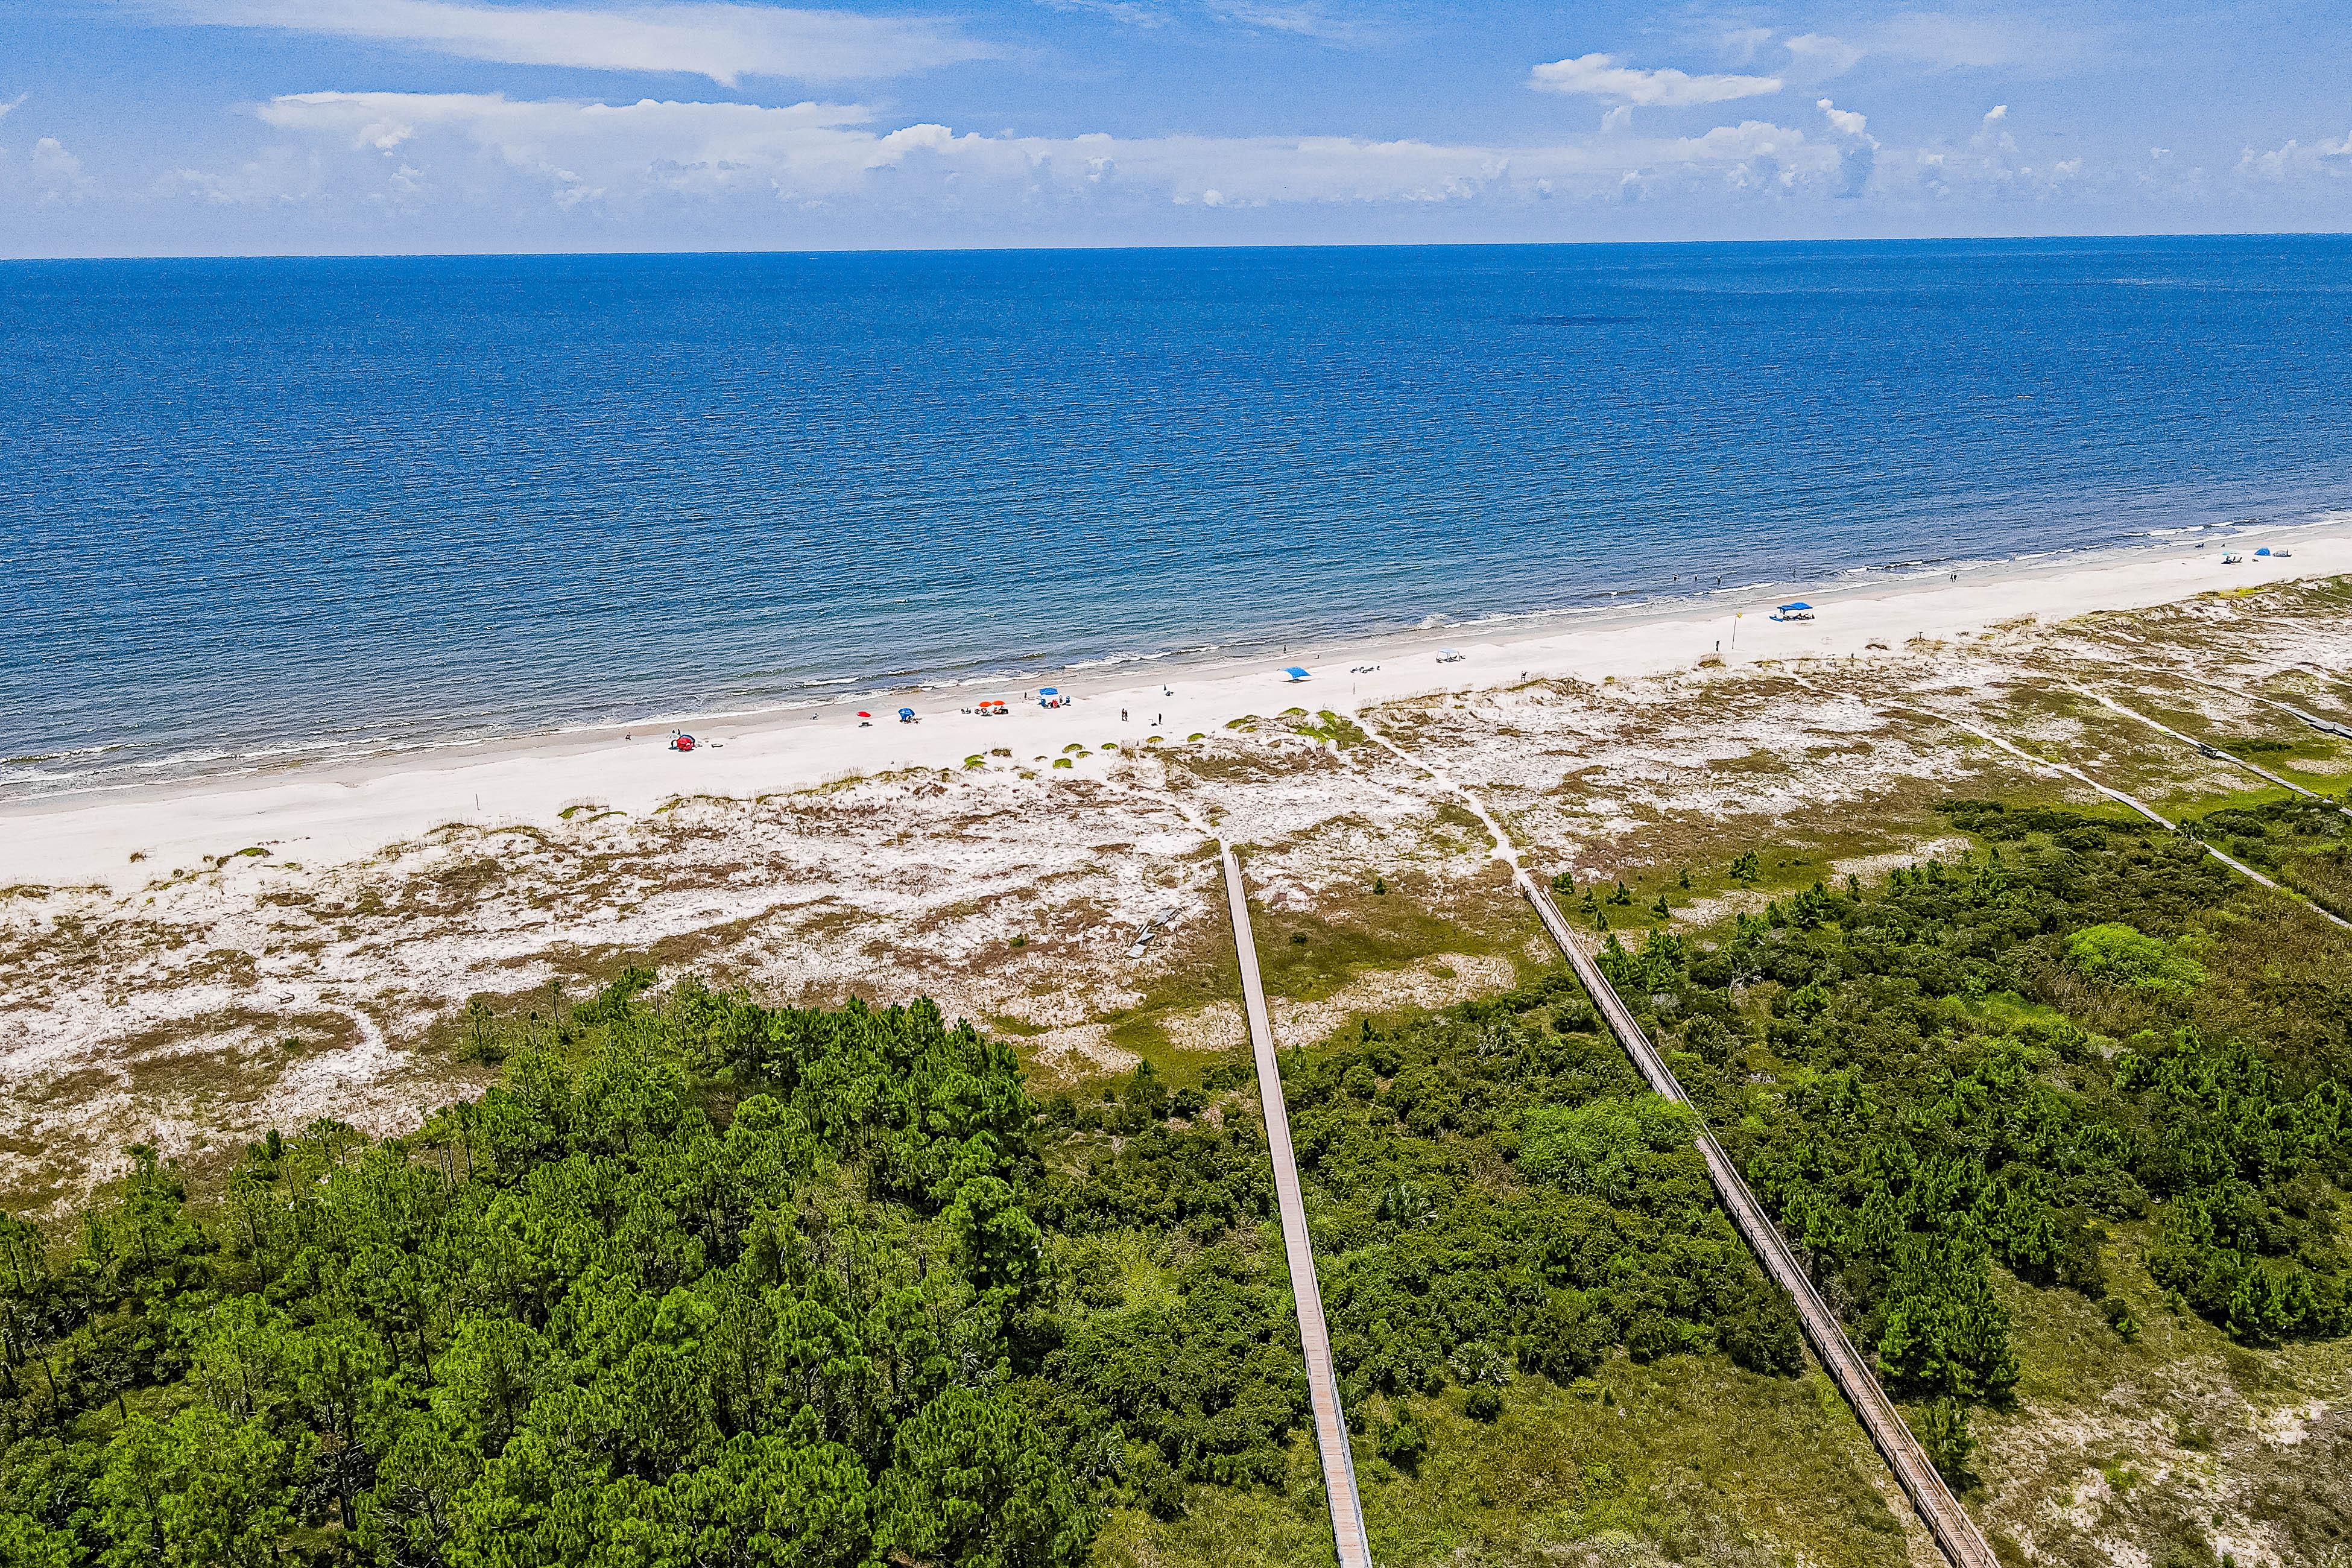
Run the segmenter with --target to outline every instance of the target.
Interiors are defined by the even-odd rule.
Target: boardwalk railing
[[[1233,849],[1221,844],[1223,871],[1264,1110],[1286,1258],[1297,1306],[1317,1439],[1339,1568],[1371,1568],[1371,1561],[1310,1241],[1267,1008],[1240,869]]]
[[[1853,1409],[1953,1568],[1998,1568],[1990,1546],[1957,1500],[1879,1384],[1719,1143],[1700,1120],[1697,1140],[1713,1184],[1730,1217],[1769,1275],[1790,1294],[1815,1353]],[[1519,887],[1638,1069],[1660,1096],[1687,1105],[1688,1096],[1592,958],[1580,946],[1550,896],[1522,868],[1516,873]]]

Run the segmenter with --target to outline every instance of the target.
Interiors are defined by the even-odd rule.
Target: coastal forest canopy
[[[68,1228],[0,1216],[0,1568],[308,1562],[425,1567],[1080,1563],[1112,1509],[1172,1519],[1213,1488],[1284,1488],[1307,1405],[1250,1068],[1233,1061],[1173,1088],[1148,1066],[1085,1096],[1032,1094],[1010,1049],[932,1007],[782,1009],[635,969],[592,999],[476,1025],[473,1047],[504,1061],[498,1085],[383,1142],[327,1121],[251,1145],[220,1188],[197,1194],[152,1150]],[[1660,932],[1602,959],[1896,1394],[1920,1402],[1938,1460],[1964,1478],[1970,1405],[2009,1399],[2018,1366],[1994,1272],[2106,1302],[2114,1333],[2139,1327],[2111,1288],[2119,1228],[2148,1227],[2144,1270],[2165,1300],[2251,1342],[2345,1334],[2352,1260],[2343,1231],[2352,974],[2340,938],[2280,914],[2185,838],[2094,815],[1956,801],[1946,808],[1985,854],[1795,892],[1702,940]],[[1579,1385],[1615,1357],[1719,1356],[1762,1379],[1801,1370],[1797,1322],[1712,1202],[1686,1112],[1650,1097],[1563,971],[1500,996],[1381,1029],[1367,1022],[1284,1068],[1340,1375],[1368,1449],[1405,1471],[1429,1448],[1432,1400],[1492,1420],[1521,1377]],[[2212,830],[2284,870],[2341,871],[2338,825],[2285,807],[2236,811]]]

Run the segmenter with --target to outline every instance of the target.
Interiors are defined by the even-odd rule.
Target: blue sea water
[[[1883,244],[22,263],[0,270],[0,796],[47,794],[584,722],[803,701],[812,694],[1594,605],[1724,583],[1809,581],[1854,568],[2110,545],[2173,527],[2305,519],[2352,499],[2352,240],[2247,238]]]

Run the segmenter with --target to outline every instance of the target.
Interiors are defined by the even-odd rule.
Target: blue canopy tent
[[[1284,672],[1295,683],[1307,679],[1308,671],[1301,667],[1286,667]]]

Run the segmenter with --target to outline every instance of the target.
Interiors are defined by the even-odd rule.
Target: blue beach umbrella
[[[914,710],[908,707],[902,707],[898,711],[898,716],[903,720],[914,717]]]
[[[1040,689],[1040,696],[1055,696],[1059,694],[1057,688],[1047,687]]]
[[[1810,610],[1813,607],[1808,603],[1800,601],[1783,605],[1777,607],[1781,612]]]
[[[1307,679],[1308,671],[1301,667],[1286,667],[1284,672],[1295,682]]]
[[[2267,547],[2256,549],[2255,554],[2259,557],[2264,557],[2269,556],[2272,552]]]

